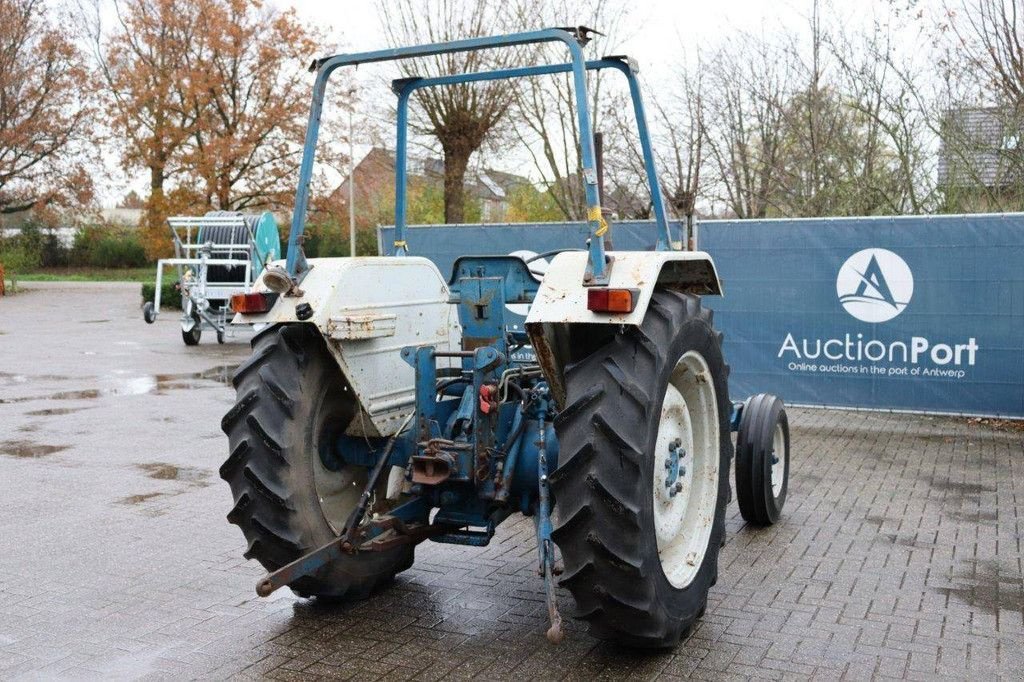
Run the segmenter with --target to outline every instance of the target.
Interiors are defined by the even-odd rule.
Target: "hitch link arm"
[[[554,576],[561,572],[556,568],[554,545],[551,538],[552,524],[550,513],[550,497],[546,451],[546,424],[543,414],[539,417],[538,465],[539,499],[537,515],[537,538],[540,557],[540,569],[544,582],[550,626],[546,633],[546,638],[553,644],[559,644],[563,639],[562,620],[558,610]]]

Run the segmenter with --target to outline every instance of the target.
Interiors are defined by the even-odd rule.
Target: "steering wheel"
[[[561,253],[566,252],[577,252],[584,251],[584,249],[576,248],[559,248],[537,254],[529,258],[523,260],[528,264],[534,261]]]

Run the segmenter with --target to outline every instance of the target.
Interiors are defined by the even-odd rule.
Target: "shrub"
[[[147,262],[145,251],[137,236],[127,233],[109,233],[99,238],[90,254],[90,264],[96,267],[107,268],[124,268],[143,267]]]
[[[307,225],[304,235],[304,253],[309,258],[334,257],[345,257],[349,255],[349,235],[347,223],[343,226],[333,222],[326,222],[317,224]],[[356,245],[357,255],[362,256],[378,255],[376,229],[357,229],[356,236]]]
[[[81,227],[75,234],[71,249],[70,260],[71,264],[77,266],[86,266],[91,264],[91,256],[97,244],[109,231],[108,229],[93,225]]]
[[[19,274],[23,274],[38,267],[40,262],[40,257],[39,253],[28,248],[16,239],[7,239],[0,243],[0,261],[4,266],[5,276],[9,278],[12,284],[11,291],[17,291],[17,279]]]
[[[181,309],[181,297],[180,293],[175,287],[175,281],[166,279],[162,280],[161,295],[161,308]],[[141,285],[142,299],[144,303],[154,301],[155,291],[156,287],[154,282],[146,282]]]

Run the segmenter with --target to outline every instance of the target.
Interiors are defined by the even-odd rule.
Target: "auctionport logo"
[[[874,323],[886,322],[898,316],[908,305],[913,294],[914,284],[912,272],[904,260],[892,251],[878,248],[870,248],[859,251],[848,258],[839,270],[836,282],[837,295],[845,310],[853,317],[863,322]]]
[[[893,340],[876,338],[875,332],[846,332],[832,338],[802,338],[787,332],[776,357],[784,360],[789,371],[837,375],[837,374],[900,377],[939,377],[962,379],[967,375],[968,368],[975,366],[979,346],[974,336],[963,339],[945,339],[938,343],[922,335]],[[839,300],[850,315],[861,322],[878,323],[892,320],[906,309],[913,295],[914,281],[910,268],[900,256],[886,249],[870,248],[856,252],[844,262],[837,275],[836,289]]]

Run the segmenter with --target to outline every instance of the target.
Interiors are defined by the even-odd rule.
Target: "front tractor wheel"
[[[732,449],[729,426],[730,405],[720,335],[713,330],[711,311],[701,307],[698,297],[665,291],[655,293],[642,324],[617,334],[595,352],[566,368],[566,405],[555,421],[561,455],[560,465],[550,479],[557,509],[554,537],[566,567],[562,582],[575,596],[579,617],[588,621],[592,635],[635,647],[658,648],[674,646],[705,610],[709,588],[717,578],[719,549],[723,541]]]
[[[356,412],[338,368],[317,329],[311,325],[295,324],[270,327],[252,339],[253,353],[233,374],[238,401],[222,420],[222,427],[229,439],[230,454],[219,473],[230,485],[235,504],[226,518],[240,527],[248,543],[244,557],[257,560],[271,572],[338,537],[367,484],[367,468],[341,464],[332,455],[339,437]],[[386,551],[343,556],[312,575],[299,579],[289,586],[303,597],[362,598],[413,564],[413,546],[408,544]],[[383,499],[385,489],[376,492]]]
[[[790,454],[790,435],[788,419],[782,400],[774,395],[761,393],[751,397],[744,404],[737,435],[735,472],[738,504],[742,517],[749,523],[759,526],[770,526],[778,521],[787,496],[788,489]]]

